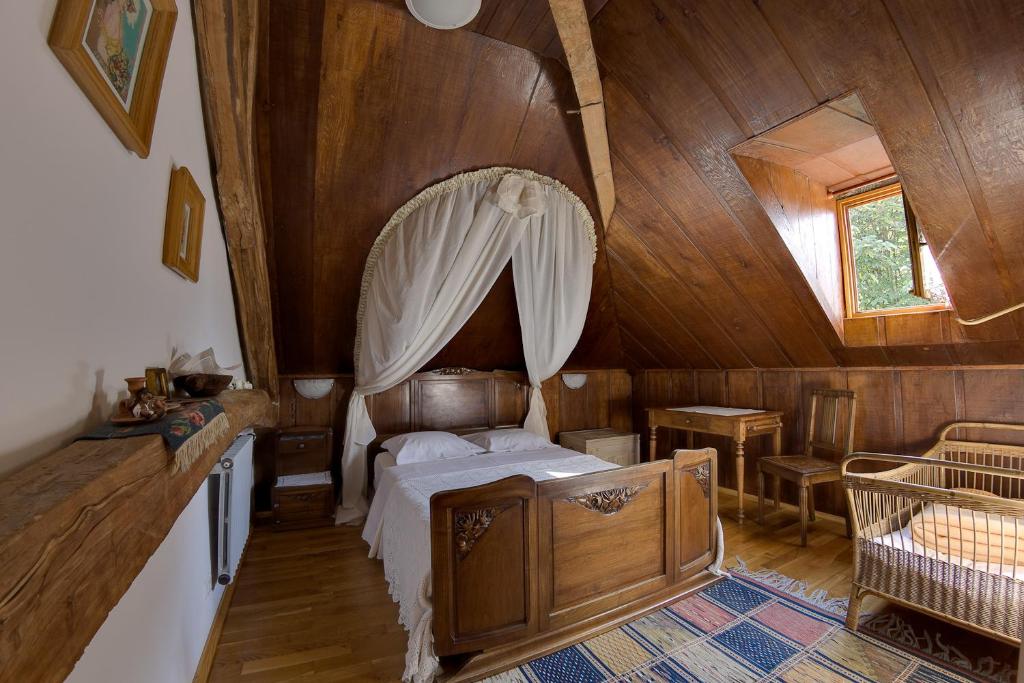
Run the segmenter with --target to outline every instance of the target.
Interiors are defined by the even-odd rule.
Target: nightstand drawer
[[[328,484],[310,486],[288,487],[274,487],[272,492],[274,529],[281,529],[328,525],[333,524],[334,502],[333,486]]]
[[[294,428],[290,430],[284,430],[277,436],[277,452],[276,473],[279,476],[323,471],[331,469],[331,429],[301,429]]]

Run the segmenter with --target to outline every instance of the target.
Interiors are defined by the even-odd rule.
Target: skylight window
[[[837,201],[848,315],[859,315],[947,308],[949,299],[934,259],[922,233],[918,231],[914,215],[904,197],[901,185],[896,182],[884,186],[847,195]]]

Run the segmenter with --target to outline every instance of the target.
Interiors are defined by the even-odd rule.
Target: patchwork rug
[[[487,679],[491,683],[539,683],[670,682],[733,683],[767,681],[821,683],[835,681],[895,681],[911,683],[941,683],[967,681],[1013,681],[1013,670],[991,664],[977,668],[970,663],[898,646],[867,633],[849,631],[844,625],[845,599],[829,599],[822,592],[806,597],[799,583],[775,573],[750,574],[742,565],[724,579],[680,601],[609,632]]]

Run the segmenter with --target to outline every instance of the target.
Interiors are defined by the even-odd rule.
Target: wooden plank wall
[[[942,426],[955,421],[1024,422],[1024,366],[977,367],[965,366],[942,366],[938,367],[765,369],[716,371],[700,370],[645,370],[634,375],[634,419],[646,450],[646,407],[704,404],[757,408],[784,411],[784,451],[794,454],[801,451],[811,391],[822,387],[855,390],[858,400],[854,450],[911,454],[922,454],[935,440]],[[754,439],[746,449],[746,492],[756,494],[756,459],[771,450],[767,439]],[[844,509],[839,486],[820,487],[816,499],[821,509],[841,513]],[[667,457],[673,448],[682,447],[682,435],[665,430],[659,437],[659,457]],[[720,455],[720,481],[723,486],[735,487],[732,457]],[[704,444],[727,450],[727,440],[705,436]],[[792,503],[796,501],[792,490],[786,490]]]

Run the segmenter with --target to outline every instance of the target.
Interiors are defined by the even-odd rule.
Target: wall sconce
[[[588,375],[584,373],[570,373],[561,375],[563,383],[570,389],[577,390],[586,385]]]
[[[318,400],[328,395],[331,391],[334,385],[334,380],[329,378],[320,378],[318,379],[299,379],[293,380],[293,385],[295,389],[302,397],[312,400]]]

